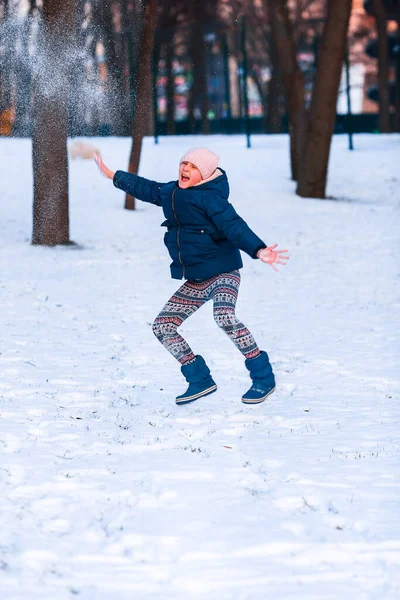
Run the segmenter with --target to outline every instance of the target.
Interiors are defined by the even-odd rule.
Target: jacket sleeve
[[[115,173],[113,180],[114,186],[123,191],[138,199],[158,206],[162,206],[162,201],[160,193],[161,189],[165,184],[152,181],[130,173],[118,170]]]
[[[261,249],[268,247],[249,227],[242,217],[237,214],[234,208],[227,199],[220,196],[214,197],[209,203],[203,195],[203,208],[208,216],[217,228],[219,232],[235,246],[245,252],[253,258],[257,258],[257,252]]]

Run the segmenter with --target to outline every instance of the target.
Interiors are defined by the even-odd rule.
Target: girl
[[[102,173],[112,180],[116,187],[140,200],[162,207],[166,219],[162,224],[167,230],[163,239],[172,259],[170,268],[172,278],[187,280],[166,304],[153,323],[153,332],[166,349],[181,363],[181,370],[189,385],[187,391],[176,398],[176,404],[186,404],[216,391],[217,387],[204,360],[200,355],[196,355],[177,331],[182,322],[209,300],[213,300],[215,322],[230,338],[245,358],[245,364],[250,374],[252,385],[242,398],[243,403],[254,404],[262,402],[275,390],[275,378],[266,352],[259,349],[251,333],[236,317],[235,309],[240,283],[240,270],[243,266],[240,250],[270,265],[275,271],[277,264],[285,265],[288,259],[287,250],[277,250],[277,244],[269,247],[253,232],[228,201],[229,187],[226,173],[218,167],[219,157],[206,148],[197,148],[188,151],[180,161],[179,180],[163,184],[121,171],[113,172],[105,166],[99,154],[95,154],[95,160]]]

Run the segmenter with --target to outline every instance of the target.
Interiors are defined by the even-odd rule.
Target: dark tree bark
[[[163,49],[165,58],[166,72],[166,94],[167,112],[166,117],[167,133],[171,135],[175,133],[175,79],[173,72],[173,59],[175,55],[175,45],[176,41],[175,36],[177,29],[177,23],[188,11],[187,6],[185,6],[181,0],[168,0],[160,4],[158,24],[155,36],[159,47]]]
[[[395,131],[400,133],[400,52],[398,52],[396,60],[396,90],[395,113]],[[400,49],[400,2],[399,2],[397,14],[397,42]]]
[[[123,123],[127,116],[126,96],[124,88],[124,62],[125,58],[122,51],[122,39],[118,42],[113,23],[113,14],[114,4],[109,0],[101,0],[93,5],[94,17],[99,36],[103,43],[108,74],[107,81],[107,92],[111,121],[111,129],[114,134],[120,135],[123,128]],[[122,38],[120,33],[119,37]]]
[[[188,105],[189,115],[189,119],[191,126],[191,131],[196,134],[196,116],[195,114],[196,108],[200,108],[201,116],[201,133],[208,133],[209,129],[208,113],[207,79],[206,64],[205,60],[206,46],[204,39],[204,30],[200,23],[193,33],[191,48],[192,74],[193,84],[190,90]]]
[[[2,58],[2,65],[3,67],[0,75],[0,114],[4,111],[11,112],[11,75],[13,55],[15,50],[11,51],[9,47],[8,50]],[[6,35],[5,30],[2,26],[8,17],[8,0],[4,0],[0,6],[0,45],[8,45],[7,39],[3,41],[3,35]],[[8,136],[9,134],[9,130],[13,128],[8,126],[8,118],[6,128]]]
[[[173,71],[174,40],[173,35],[169,35],[166,46],[166,63],[167,79],[166,88],[167,110],[167,133],[171,135],[175,134],[175,81]]]
[[[190,57],[191,55],[193,84],[189,96],[188,108],[189,112],[189,120],[192,132],[196,132],[195,108],[200,108],[201,116],[201,133],[205,134],[209,133],[209,124],[208,115],[209,105],[208,100],[207,53],[208,47],[205,39],[206,27],[208,20],[208,16],[207,11],[210,5],[204,0],[192,0],[193,4],[192,9],[192,17],[194,24],[191,40]]]
[[[373,0],[373,10],[376,22],[376,26],[378,35],[378,79],[379,101],[379,128],[381,133],[390,133],[390,108],[389,85],[389,70],[388,45],[386,19],[386,11],[382,0]]]
[[[135,89],[132,143],[129,165],[128,169],[130,173],[137,173],[139,166],[143,137],[146,131],[148,120],[148,112],[152,106],[152,54],[154,42],[154,35],[157,19],[158,0],[147,0],[144,10],[143,24],[138,53],[138,59],[139,63],[136,71],[137,75]],[[125,208],[131,210],[135,209],[135,199],[127,193],[125,201]]]
[[[261,79],[260,75],[253,70],[252,74],[252,78],[257,88],[260,98],[262,106],[263,115],[262,122],[262,130],[267,133],[268,129],[268,90],[267,86]]]
[[[34,69],[34,105],[32,147],[33,155],[34,198],[33,205],[33,244],[50,245],[65,244],[69,242],[68,179],[67,134],[67,116],[69,77],[69,59],[73,45],[74,19],[76,7],[76,0],[45,0],[43,6],[43,30]]]
[[[281,116],[279,99],[280,95],[281,78],[280,73],[278,56],[275,36],[272,30],[273,25],[271,15],[269,15],[270,27],[271,34],[269,37],[269,51],[271,66],[271,77],[268,86],[268,104],[267,119],[268,127],[267,131],[272,134],[276,134],[281,133]],[[271,14],[272,8],[269,2],[266,8]]]
[[[268,133],[273,134],[281,133],[281,115],[279,99],[280,95],[280,74],[277,67],[273,65],[271,78],[268,84],[268,93],[267,126]]]
[[[304,97],[304,83],[303,76],[297,61],[295,36],[286,0],[265,0],[269,14],[273,43],[280,68],[281,77],[285,92],[289,125],[292,180],[297,180],[304,149],[307,125],[307,116]]]
[[[348,26],[352,4],[352,0],[335,0],[335,2],[328,2],[327,15],[320,47],[318,65],[314,84],[308,129],[304,155],[298,179],[297,194],[303,197],[325,198],[326,186],[331,140],[335,124],[337,99],[346,45]]]

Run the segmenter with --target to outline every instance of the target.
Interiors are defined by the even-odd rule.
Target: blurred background
[[[67,61],[69,70],[68,135],[132,135],[136,96],[141,86],[148,87],[145,134],[237,133],[243,131],[243,120],[246,112],[251,133],[284,133],[288,131],[285,96],[272,25],[271,11],[275,4],[266,0],[77,0],[73,5],[73,45],[61,52],[53,51],[53,61]],[[353,132],[400,131],[399,105],[400,71],[400,2],[393,0],[353,0],[343,74],[338,96],[335,132],[345,132],[347,115],[351,109]],[[0,0],[0,136],[30,136],[32,132],[32,113],[35,100],[33,80],[37,72],[46,68],[40,61],[40,38],[43,1],[39,0]],[[303,76],[305,101],[309,109],[327,9],[328,0],[290,0],[288,4],[296,45],[297,60]],[[143,81],[140,62],[151,54],[151,82]],[[388,89],[389,101],[379,108],[380,84]],[[387,56],[386,66],[378,61],[380,45]],[[153,22],[146,29],[146,13],[151,9]],[[151,53],[142,51],[146,42],[151,45]],[[345,78],[346,60],[349,72],[348,87]]]

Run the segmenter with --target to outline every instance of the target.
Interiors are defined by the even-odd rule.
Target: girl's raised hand
[[[276,267],[277,264],[282,265],[286,265],[289,256],[283,254],[288,252],[288,250],[276,250],[278,244],[273,245],[268,247],[261,250],[257,253],[257,257],[264,262],[270,265],[275,271],[279,271]]]
[[[101,173],[106,177],[110,179],[113,179],[115,172],[114,172],[107,168],[105,164],[103,162],[102,158],[100,154],[96,152],[93,156],[94,160],[98,167]]]

